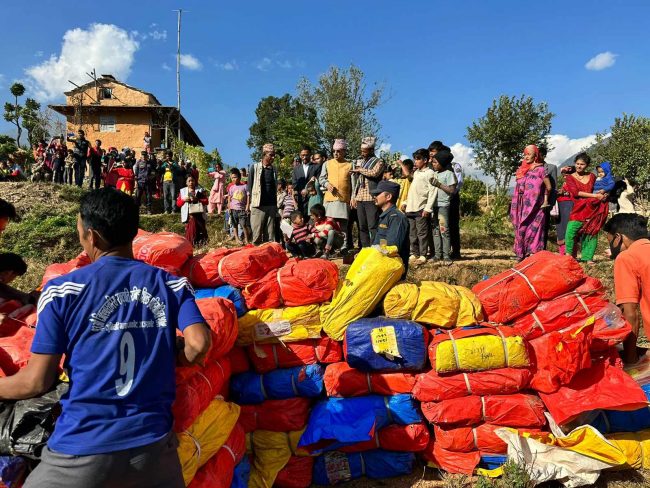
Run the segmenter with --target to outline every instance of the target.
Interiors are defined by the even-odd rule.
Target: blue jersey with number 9
[[[204,321],[195,303],[193,290],[185,278],[180,278],[135,260],[118,257],[103,257],[94,263],[48,282],[38,302],[38,321],[31,351],[40,354],[65,354],[65,364],[70,380],[70,389],[62,400],[62,411],[48,445],[50,449],[69,455],[87,455],[105,453],[147,445],[164,437],[171,429],[173,421],[171,407],[175,394],[175,346],[176,330]]]

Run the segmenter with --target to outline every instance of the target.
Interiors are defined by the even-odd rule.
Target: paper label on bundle
[[[399,352],[395,330],[394,326],[386,326],[372,329],[371,332],[371,341],[374,352],[378,354],[384,354],[390,359],[401,356]]]
[[[255,325],[254,333],[256,340],[261,340],[280,337],[290,334],[292,330],[290,321],[286,320],[282,321],[278,321],[265,323],[259,323]]]
[[[327,476],[329,481],[332,485],[352,480],[352,476],[347,456],[343,453],[339,452],[328,452],[324,454],[324,462]]]

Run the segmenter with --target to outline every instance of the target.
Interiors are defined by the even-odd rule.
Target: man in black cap
[[[400,211],[396,208],[395,203],[399,196],[400,188],[399,184],[390,181],[382,180],[377,185],[370,193],[374,198],[376,206],[380,208],[382,212],[379,217],[377,232],[374,237],[373,245],[377,245],[384,241],[387,246],[397,246],[399,254],[405,266],[405,275],[408,268],[409,248],[409,226],[407,217]]]

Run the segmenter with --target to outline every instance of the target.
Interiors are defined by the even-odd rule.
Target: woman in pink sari
[[[223,207],[225,196],[225,184],[227,175],[220,163],[216,163],[214,172],[210,172],[209,175],[215,179],[210,193],[208,205],[208,213],[213,214],[216,207],[218,214],[221,214]]]
[[[548,198],[551,188],[551,183],[546,173],[536,145],[528,145],[524,151],[524,158],[516,173],[516,185],[512,200],[510,216],[513,224],[515,236],[514,249],[517,259],[521,260],[544,249],[544,231],[546,215],[543,209],[548,206]]]

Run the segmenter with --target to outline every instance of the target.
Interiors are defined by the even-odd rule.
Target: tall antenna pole
[[[180,80],[180,70],[181,48],[181,26],[182,8],[177,11],[178,15],[177,42],[177,98],[178,120],[178,139],[181,140],[181,103]]]

